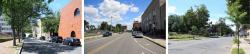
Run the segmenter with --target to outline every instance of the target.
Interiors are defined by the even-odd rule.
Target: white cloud
[[[174,6],[168,6],[168,14],[176,14],[176,7]]]
[[[133,17],[134,21],[138,21],[141,22],[141,20],[142,12],[140,15],[135,18],[134,19]]]
[[[119,18],[123,17],[121,16],[125,14],[129,11],[129,7],[130,8],[133,6],[131,5],[126,4],[122,3],[118,2],[120,1],[110,0],[104,0],[100,5],[98,8],[100,10],[100,14],[106,17]]]
[[[87,14],[91,16],[98,16],[98,9],[94,7],[91,5],[83,7],[86,8],[84,10],[85,14]]]
[[[138,7],[134,7],[134,6],[130,8],[130,11],[133,12],[139,12],[139,8]]]
[[[84,15],[85,19],[90,22],[90,24],[98,26],[96,25],[100,25],[100,23],[104,21],[109,23],[107,24],[110,24],[111,23],[111,19],[109,18],[113,18],[112,19],[112,25],[116,25],[118,23],[122,23],[120,24],[125,25],[129,28],[127,29],[131,29],[132,27],[133,20],[140,20],[140,17],[139,16],[134,19],[134,18],[127,21],[124,21],[125,17],[122,16],[128,13],[126,12],[139,12],[139,8],[135,6],[132,4],[128,4],[122,3],[116,0],[102,0],[104,1],[99,4],[100,5],[94,6],[91,5],[83,7],[86,9],[84,10],[86,15]]]

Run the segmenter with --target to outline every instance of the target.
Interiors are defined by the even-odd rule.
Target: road
[[[170,54],[232,54],[229,52],[231,52],[230,50],[232,46],[233,42],[232,43],[233,38],[231,37],[221,37],[219,38],[211,38],[200,40],[183,41],[175,41],[169,40],[168,47],[169,47],[168,52]]]
[[[124,33],[120,34],[113,34],[113,36],[107,37],[105,37],[98,39],[93,40],[85,41],[84,54],[164,54],[166,53],[165,48],[163,48],[143,38],[133,38],[131,33]]]
[[[24,42],[23,47],[21,53],[22,54],[73,54],[71,53],[77,54],[81,54],[82,48],[78,46],[79,47],[74,46],[70,46],[64,45],[61,43],[53,43],[45,41],[38,40],[34,39],[25,39]]]

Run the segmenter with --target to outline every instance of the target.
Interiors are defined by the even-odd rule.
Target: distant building
[[[5,21],[3,16],[0,16],[0,33],[12,34],[12,30],[10,25],[8,24],[6,20]]]
[[[166,35],[166,0],[152,0],[152,1],[145,11],[144,12],[141,19],[142,19],[141,24],[142,31],[147,34],[155,34],[162,35]]]
[[[134,21],[133,24],[132,30],[135,31],[141,31],[141,23],[138,21]]]
[[[64,38],[71,37],[71,33],[76,35],[76,39],[77,38],[81,39],[82,35],[81,33],[82,31],[81,32],[82,26],[82,5],[81,7],[82,3],[82,0],[71,0],[71,2],[64,7],[61,11],[61,14],[59,28],[58,32],[59,36],[62,36]]]
[[[122,26],[123,31],[127,31],[127,26]]]

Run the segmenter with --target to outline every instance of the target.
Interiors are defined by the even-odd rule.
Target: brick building
[[[152,1],[145,11],[144,12],[141,19],[142,20],[141,23],[142,31],[147,34],[152,34],[165,35],[166,27],[166,11],[165,13],[166,9],[166,0],[152,0]]]
[[[81,19],[82,15],[82,5],[81,7],[82,3],[82,0],[71,0],[71,2],[64,7],[61,11],[61,15],[59,27],[58,33],[60,37],[61,36],[64,38],[70,37],[71,35],[71,33],[75,33],[76,37],[77,38],[81,39],[82,33],[81,35],[82,30],[81,32],[82,26],[82,17]]]

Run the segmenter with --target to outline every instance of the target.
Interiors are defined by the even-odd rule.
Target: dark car
[[[104,34],[103,32],[103,37],[113,36],[112,35],[112,33],[110,32],[105,32]]]
[[[75,37],[70,37],[63,40],[63,45],[76,46],[81,46],[81,44],[80,39],[74,38]]]
[[[137,38],[143,38],[143,34],[140,32],[138,31],[136,32],[134,37]]]
[[[50,42],[61,43],[62,43],[63,40],[62,37],[58,36],[51,36],[51,38]]]

